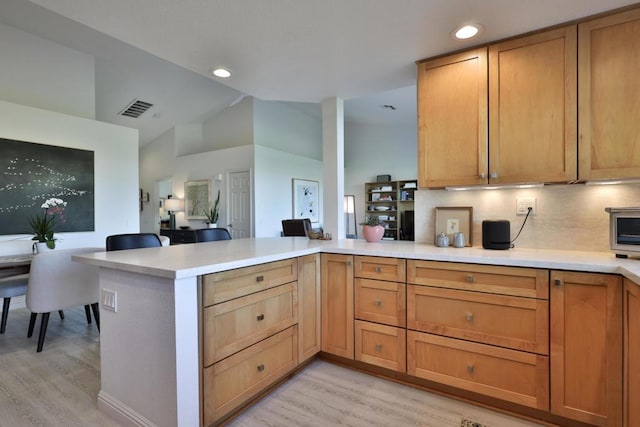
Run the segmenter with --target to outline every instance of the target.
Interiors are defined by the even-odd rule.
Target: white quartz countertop
[[[363,240],[344,240],[330,241],[308,240],[302,237],[276,237],[272,238],[242,239],[152,248],[107,252],[73,256],[75,260],[103,267],[161,277],[180,279],[321,252],[427,260],[542,268],[620,274],[640,284],[640,259],[618,259],[612,252],[591,252],[517,248],[506,250],[486,250],[480,247],[466,248],[441,248],[426,244],[398,241],[383,241],[376,243],[369,243]]]

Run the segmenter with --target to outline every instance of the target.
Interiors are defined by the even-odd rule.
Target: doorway
[[[251,171],[237,171],[227,173],[228,215],[229,222],[227,227],[233,239],[253,237],[252,193],[252,182]]]

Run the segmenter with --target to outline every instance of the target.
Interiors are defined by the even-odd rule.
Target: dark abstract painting
[[[29,224],[30,217],[43,214],[42,203],[51,198],[57,198],[66,202],[62,216],[55,227],[55,232],[90,231],[95,230],[94,215],[94,152],[90,151],[5,139],[0,138],[0,234],[32,234]]]

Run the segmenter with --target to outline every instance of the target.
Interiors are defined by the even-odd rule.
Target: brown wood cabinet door
[[[640,67],[640,8],[579,24],[579,136],[579,174],[581,180],[614,179],[640,177],[640,101],[640,78],[638,78]]]
[[[354,360],[354,300],[353,256],[349,255],[327,254],[321,254],[321,266],[322,272],[321,276],[322,322],[322,340],[321,345],[322,351]]]
[[[640,289],[639,285],[625,278],[624,283],[625,288],[624,295],[624,395],[624,427],[631,427],[640,425],[640,370],[637,365],[640,360]]]
[[[319,352],[321,339],[320,332],[320,312],[321,308],[320,293],[320,254],[315,254],[298,258],[298,333],[299,355],[298,359],[300,363],[305,361]]]
[[[493,184],[535,182],[567,182],[577,180],[577,121],[576,76],[577,70],[576,35],[577,31],[575,25],[495,44],[489,47],[489,182]]]
[[[551,271],[550,305],[551,309],[551,412],[569,418],[599,426],[619,426],[622,422],[622,278],[616,275]]]
[[[437,188],[446,186],[487,184],[487,135],[488,131],[487,106],[487,48],[475,50],[438,59],[425,61],[418,63],[418,153],[419,187]]]

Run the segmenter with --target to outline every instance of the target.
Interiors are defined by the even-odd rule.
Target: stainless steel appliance
[[[610,214],[610,247],[617,257],[625,258],[630,256],[635,257],[640,257],[640,207],[622,207],[616,208],[612,207],[608,207],[604,210]]]

